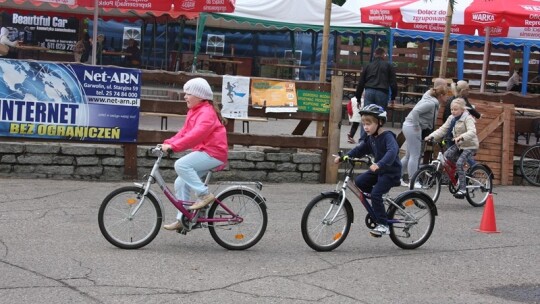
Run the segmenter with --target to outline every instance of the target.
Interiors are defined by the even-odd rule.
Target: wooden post
[[[123,144],[124,156],[124,179],[128,180],[133,180],[137,179],[138,175],[137,170],[137,145],[138,144],[134,143]]]
[[[325,183],[337,183],[338,165],[333,163],[334,157],[331,155],[338,152],[340,144],[342,107],[343,90],[344,76],[332,76],[331,87],[331,96],[330,113],[328,125],[329,125],[328,140],[328,146],[326,158],[326,170],[325,177],[326,175]]]
[[[502,136],[501,175],[501,185],[511,185],[513,182],[513,169],[514,165],[513,160],[513,150],[514,134],[511,133],[511,121],[515,120],[514,112],[515,114],[514,105],[508,106],[503,106],[503,129]]]

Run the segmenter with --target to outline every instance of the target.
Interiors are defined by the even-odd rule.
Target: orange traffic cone
[[[474,230],[484,233],[498,233],[501,231],[497,231],[496,224],[495,215],[495,211],[493,201],[493,194],[489,192],[488,196],[479,228]]]

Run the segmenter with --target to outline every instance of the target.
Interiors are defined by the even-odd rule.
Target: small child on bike
[[[174,136],[165,140],[161,147],[165,151],[171,150],[175,152],[179,152],[191,149],[190,153],[178,159],[173,167],[178,175],[174,185],[177,199],[189,201],[191,191],[198,197],[197,201],[187,209],[194,210],[202,208],[215,201],[215,196],[208,191],[208,186],[201,181],[201,177],[207,174],[209,170],[224,166],[228,158],[228,147],[226,130],[224,125],[226,121],[222,117],[217,104],[213,102],[213,92],[208,82],[203,78],[193,78],[185,83],[183,87],[188,110],[185,122],[181,130]],[[182,213],[178,211],[177,221],[168,225],[164,225],[164,229],[171,230],[178,230],[182,228],[181,219]]]
[[[441,127],[433,132],[425,138],[426,141],[431,139],[440,140],[450,135],[455,144],[449,147],[444,153],[445,157],[456,164],[456,170],[458,175],[459,185],[459,189],[453,196],[462,200],[466,193],[466,180],[464,168],[464,164],[473,157],[479,147],[479,141],[476,133],[475,120],[473,116],[466,110],[466,103],[464,99],[460,98],[455,98],[451,104],[451,114]]]
[[[383,201],[383,195],[389,192],[392,187],[399,186],[402,166],[399,157],[399,148],[395,134],[388,130],[384,130],[383,127],[387,119],[386,111],[380,106],[375,104],[371,104],[364,107],[360,110],[361,120],[364,130],[367,136],[360,140],[359,144],[346,155],[342,157],[336,157],[334,162],[338,163],[349,157],[362,157],[368,154],[373,154],[375,161],[368,170],[355,178],[355,185],[362,191],[371,194],[371,200],[373,209],[378,219],[376,227],[370,231],[371,235],[377,237],[390,234],[385,207]]]

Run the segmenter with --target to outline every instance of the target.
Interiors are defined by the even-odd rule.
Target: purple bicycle
[[[161,201],[158,196],[151,188],[152,184],[157,183],[168,200],[183,214],[182,221],[183,228],[177,232],[184,234],[198,228],[208,228],[213,239],[224,248],[231,250],[242,250],[250,248],[259,242],[265,233],[268,219],[265,198],[261,196],[262,184],[258,182],[227,182],[229,186],[217,194],[214,203],[201,209],[193,211],[186,209],[195,202],[178,200],[169,189],[159,171],[160,164],[165,153],[159,145],[149,151],[158,156],[149,175],[145,176],[145,182],[113,190],[103,201],[100,207],[98,217],[99,226],[102,234],[111,244],[123,249],[136,249],[147,245],[156,237],[161,227],[164,216],[164,209]],[[212,170],[207,175],[205,181],[206,185],[210,181]]]

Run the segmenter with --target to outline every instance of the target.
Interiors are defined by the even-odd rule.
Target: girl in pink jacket
[[[206,80],[202,78],[194,78],[185,83],[183,88],[188,109],[186,120],[181,130],[174,136],[164,141],[161,148],[165,151],[169,150],[180,152],[191,148],[192,152],[178,159],[175,163],[175,170],[178,176],[174,183],[177,198],[181,200],[189,200],[191,191],[198,197],[197,202],[188,208],[192,210],[203,208],[214,201],[215,196],[208,191],[208,187],[200,179],[215,167],[223,168],[227,162],[228,154],[228,146],[225,126],[226,122],[222,117],[216,104],[212,101],[213,97],[212,89]],[[178,211],[177,221],[163,227],[168,230],[178,230],[182,228],[181,219],[182,213]]]

